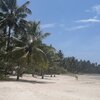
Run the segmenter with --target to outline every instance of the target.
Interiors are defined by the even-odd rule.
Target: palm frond
[[[17,5],[17,1],[15,0],[9,0],[9,4],[10,2],[9,7],[11,10],[15,10]]]
[[[38,59],[38,62],[43,63],[43,64],[47,64],[48,61],[47,59],[47,57],[43,50],[41,50],[40,48],[34,47],[34,49],[33,49],[33,59],[34,57],[36,58],[37,56],[39,59]],[[36,53],[34,54],[34,53]],[[36,54],[36,55],[35,55]]]
[[[0,29],[6,26],[6,23],[7,19],[5,18],[1,20],[0,23]]]
[[[29,1],[28,1],[25,3],[20,7],[16,10],[16,14],[19,14],[23,12],[25,15],[26,13],[31,14],[32,13],[30,9],[27,8],[27,5],[31,2]]]
[[[21,13],[16,16],[19,18],[23,18],[27,17],[27,14],[23,13]]]
[[[44,33],[43,36],[42,34],[40,38],[43,39],[49,36],[51,34],[49,33]]]
[[[1,20],[0,19],[0,24],[4,22],[6,22],[6,18],[5,18]]]
[[[5,12],[8,12],[8,7],[6,3],[6,0],[0,0],[0,9]]]
[[[12,11],[13,10],[16,8],[17,2],[16,0],[3,0],[5,3],[8,9]]]
[[[30,4],[30,1],[28,1],[24,3],[20,8],[24,7]]]
[[[0,17],[3,17],[4,15],[4,13],[0,12]]]
[[[17,38],[13,36],[11,36],[12,40],[14,40],[21,43],[23,42]]]
[[[12,52],[16,52],[24,49],[23,47],[15,47],[12,51]]]

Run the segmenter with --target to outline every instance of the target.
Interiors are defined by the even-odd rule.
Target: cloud
[[[93,6],[89,9],[85,11],[88,12],[92,13],[93,12],[97,14],[98,15],[100,15],[100,5],[97,5]]]
[[[100,20],[96,18],[91,18],[87,19],[84,19],[75,21],[75,22],[86,23],[100,23]]]
[[[56,24],[58,23],[52,23],[50,24],[42,24],[41,27],[43,29],[53,28],[57,28],[62,29],[66,31],[74,31],[84,29],[89,27],[89,25],[81,25],[70,27],[68,27],[64,24],[60,23]]]
[[[55,23],[52,23],[48,24],[42,24],[41,27],[42,29],[49,28],[53,28],[57,25]]]
[[[100,14],[100,5],[97,5],[92,7],[92,11],[98,13],[96,14]]]
[[[42,24],[41,27],[42,29],[53,28],[58,28],[65,29],[66,27],[66,25],[62,23],[52,23],[48,24]]]
[[[100,18],[99,20],[100,14],[100,5],[96,5],[92,7],[91,8],[91,9],[85,11],[88,12],[92,12],[90,13],[94,12],[95,14],[96,15],[92,18],[84,19],[75,21],[75,22],[88,23],[100,23]]]
[[[74,31],[87,28],[90,26],[88,25],[81,25],[79,26],[77,26],[64,29],[67,31]]]

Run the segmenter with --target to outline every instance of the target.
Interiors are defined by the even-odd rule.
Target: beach
[[[41,77],[38,77],[34,78],[30,75],[24,75],[21,79],[20,81],[0,81],[0,100],[100,100],[100,75],[78,75],[78,79],[77,80],[74,76],[66,75],[58,75],[55,77],[46,76],[45,79],[41,79]]]

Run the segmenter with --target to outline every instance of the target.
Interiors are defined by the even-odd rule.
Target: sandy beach
[[[0,81],[0,100],[100,100],[100,76],[98,75],[79,75],[77,81],[75,77],[74,77],[66,75],[59,75],[55,77],[45,77],[45,79],[41,79],[40,77],[34,78],[30,76],[32,75],[24,75],[24,77],[20,79],[22,80],[18,82],[14,81]]]

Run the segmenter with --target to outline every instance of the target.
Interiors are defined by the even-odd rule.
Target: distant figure
[[[78,76],[76,75],[75,74],[75,79],[78,80]]]

